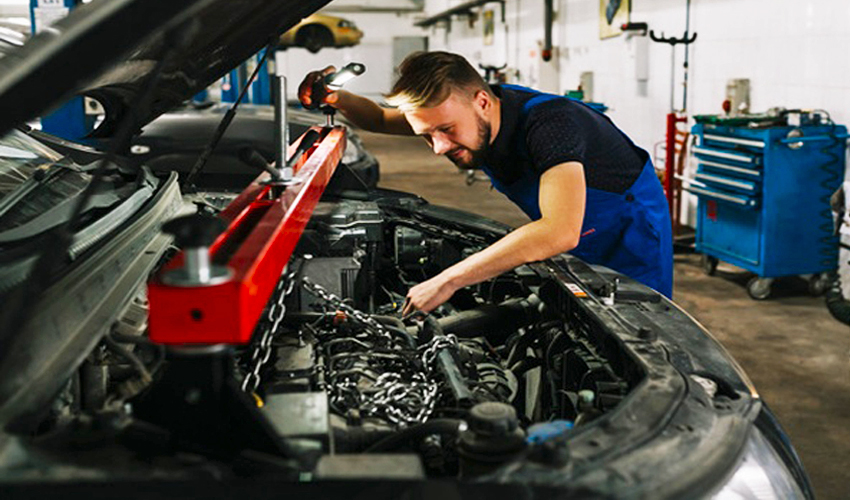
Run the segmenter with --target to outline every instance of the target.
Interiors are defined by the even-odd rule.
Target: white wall
[[[366,65],[367,69],[366,73],[346,84],[346,89],[368,97],[378,99],[391,88],[394,78],[392,63],[393,47],[393,36],[426,36],[421,29],[413,27],[414,14],[335,12],[329,8],[323,11],[353,21],[365,34],[357,46],[334,49],[324,48],[314,55],[303,48],[290,48],[286,50],[286,73],[289,77],[288,93],[290,99],[295,99],[298,85],[301,77],[311,70],[320,69],[332,64],[338,67],[352,61],[360,62]]]
[[[29,0],[0,0],[0,17],[22,17],[29,18]]]
[[[826,108],[838,123],[850,123],[850,60],[846,53],[850,44],[850,0],[692,0],[691,29],[700,35],[691,50],[689,110],[692,114],[717,113],[724,98],[726,81],[732,78],[750,78],[752,110],[761,112],[772,106]],[[553,40],[559,51],[551,64],[540,61],[539,44],[543,37],[543,9],[541,0],[506,0],[506,25],[501,24],[497,2],[487,7],[496,9],[496,40],[492,46],[483,46],[483,25],[479,20],[471,29],[462,21],[455,20],[448,35],[442,27],[429,30],[432,49],[444,49],[462,53],[476,63],[507,64],[519,72],[517,83],[560,92],[578,87],[580,73],[594,71],[594,99],[611,107],[609,114],[637,143],[648,149],[664,138],[664,115],[669,111],[671,56],[670,46],[652,43],[649,47],[650,78],[643,87],[635,79],[635,53],[637,41],[624,36],[599,40],[599,0],[555,0],[557,12]],[[646,21],[657,32],[681,37],[685,26],[685,0],[633,0],[632,21]],[[432,14],[458,3],[447,0],[426,0],[426,12]],[[680,45],[677,51],[676,106],[681,106],[681,79],[682,49]],[[554,86],[547,74],[559,74]]]

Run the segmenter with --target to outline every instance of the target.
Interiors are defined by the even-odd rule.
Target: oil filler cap
[[[469,429],[479,435],[486,436],[493,436],[504,435],[512,433],[518,428],[518,420],[515,409],[510,405],[498,402],[486,402],[475,405],[470,411],[467,423]]]
[[[460,433],[457,444],[457,449],[460,460],[460,476],[465,478],[478,476],[489,473],[519,456],[526,447],[524,432],[519,428],[517,416],[513,406],[498,402],[486,402],[475,405],[466,417],[467,429]]]

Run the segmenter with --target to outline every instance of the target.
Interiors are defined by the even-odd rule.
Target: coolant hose
[[[377,453],[395,450],[400,446],[414,440],[423,438],[429,435],[436,434],[451,434],[456,436],[459,434],[462,421],[458,419],[434,419],[423,423],[414,425],[406,428],[377,442],[365,450],[365,453]]]
[[[466,338],[484,336],[494,345],[499,345],[504,343],[508,336],[538,319],[540,315],[540,299],[533,294],[526,298],[513,298],[496,305],[485,305],[439,319],[439,323],[446,334],[454,334],[459,337]]]

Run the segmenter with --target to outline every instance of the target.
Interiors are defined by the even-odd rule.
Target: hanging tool
[[[671,37],[669,38],[665,37],[663,31],[659,37],[655,34],[654,30],[650,30],[650,37],[654,42],[663,43],[671,45],[671,89],[670,104],[671,114],[676,112],[674,103],[675,83],[675,46],[681,44],[685,46],[684,66],[683,99],[681,113],[686,112],[687,106],[687,93],[689,58],[689,50],[688,46],[697,40],[697,33],[690,34],[689,28],[690,16],[690,5],[691,1],[687,0],[686,9],[686,28],[683,37],[679,38]]]
[[[690,0],[686,1],[686,28],[682,38],[665,37],[663,31],[659,37],[653,30],[649,31],[650,39],[655,42],[669,44],[671,48],[671,75],[670,112],[666,118],[666,140],[665,173],[664,187],[672,220],[678,220],[673,215],[680,208],[673,202],[676,197],[673,190],[680,189],[673,185],[676,172],[676,166],[675,155],[677,123],[687,122],[686,110],[687,106],[689,55],[689,45],[695,42],[697,38],[697,33],[690,34]],[[676,64],[675,55],[676,45],[684,45],[685,52],[684,61],[684,74],[682,108],[679,114],[675,108],[675,68]],[[681,151],[684,153],[684,144]]]
[[[505,76],[504,71],[507,67],[507,63],[501,66],[487,65],[483,65],[479,63],[479,68],[484,71],[484,79],[486,83],[491,84],[498,84],[505,83]]]

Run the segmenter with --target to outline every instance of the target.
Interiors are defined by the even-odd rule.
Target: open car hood
[[[107,118],[97,131],[98,135],[108,135],[139,96],[147,76],[170,46],[183,45],[166,63],[154,93],[153,106],[136,120],[139,128],[208,86],[288,29],[329,2],[325,0],[97,0],[77,8],[67,17],[30,39],[23,47],[9,52],[0,63],[0,134],[46,112],[77,93],[96,97],[106,109]]]

